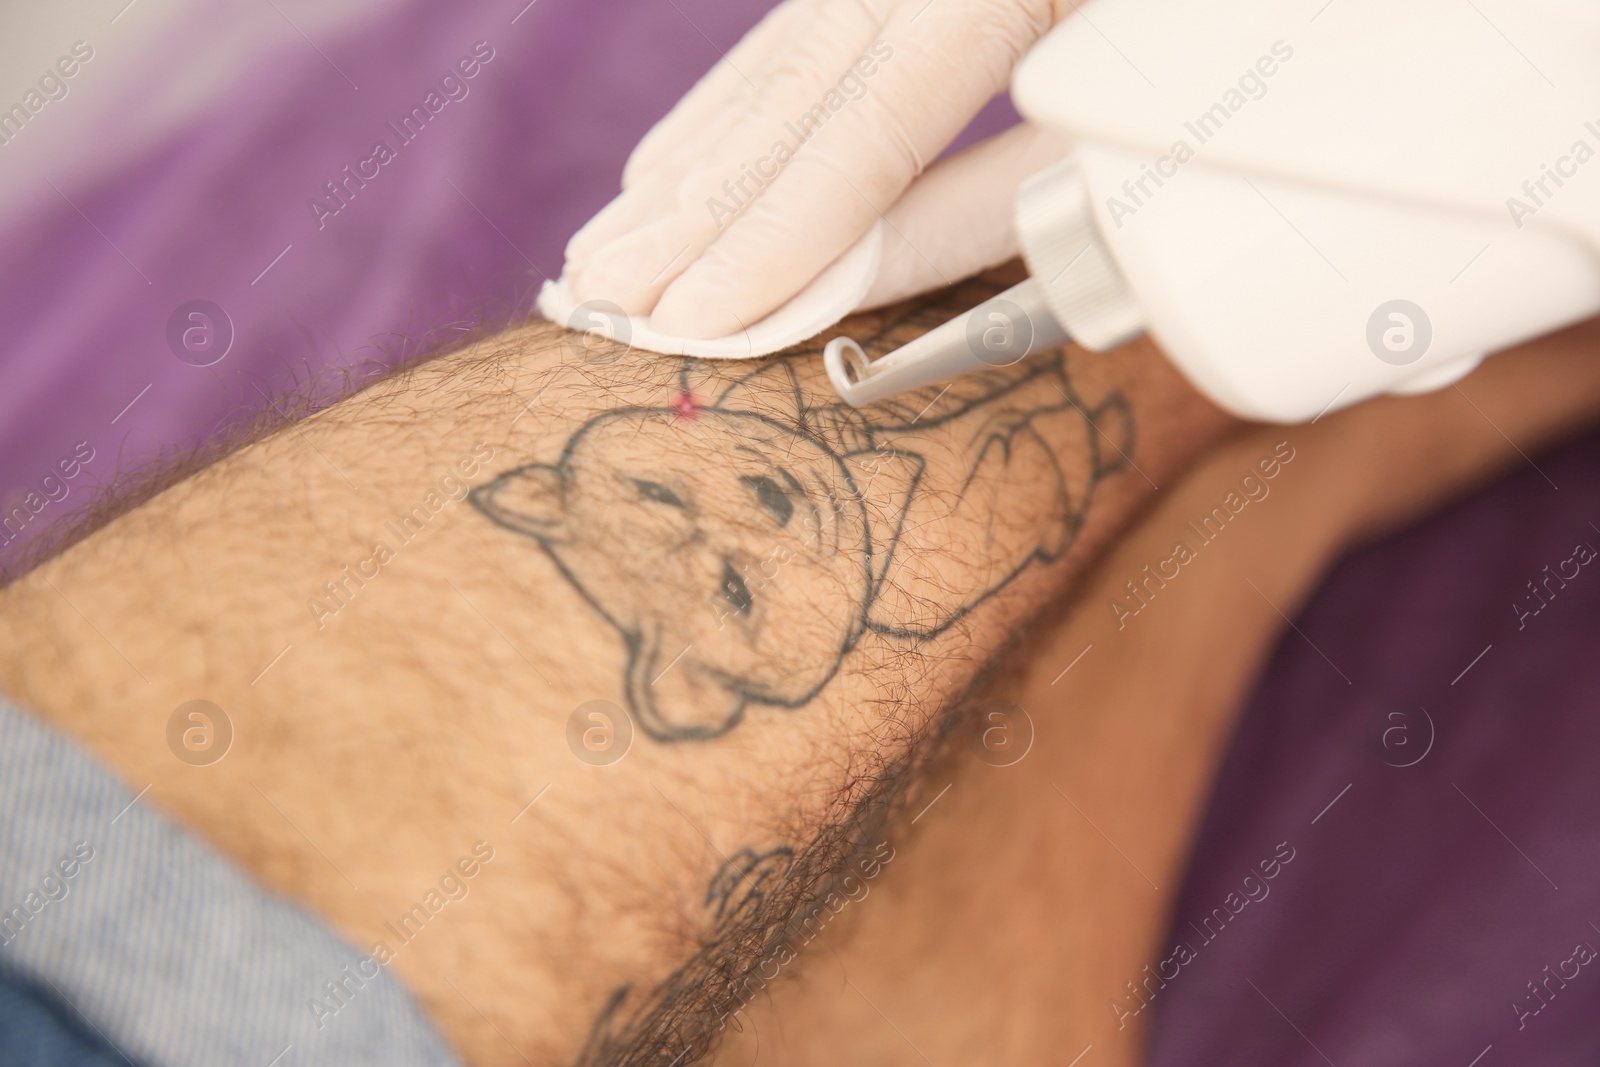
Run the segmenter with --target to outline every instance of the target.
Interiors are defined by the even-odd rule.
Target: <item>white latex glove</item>
[[[611,299],[632,315],[651,314],[653,327],[665,333],[710,339],[736,333],[787,301],[881,217],[887,218],[891,235],[869,304],[883,303],[959,279],[1016,254],[1011,215],[1017,184],[1067,153],[1065,141],[1040,129],[1020,125],[922,171],[1008,81],[1020,57],[1070,9],[1047,0],[787,0],[760,22],[636,147],[623,173],[623,192],[571,239],[564,271],[576,300]],[[819,104],[826,119],[808,128],[801,120]]]

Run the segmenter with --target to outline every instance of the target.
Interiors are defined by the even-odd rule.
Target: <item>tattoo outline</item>
[[[471,491],[471,504],[497,525],[534,540],[566,580],[623,641],[625,705],[646,734],[661,742],[718,738],[743,720],[752,705],[793,711],[815,698],[866,634],[916,644],[939,636],[1036,562],[1054,562],[1073,544],[1099,480],[1126,467],[1133,426],[1126,399],[1114,389],[1091,408],[1075,394],[1060,352],[1009,369],[989,371],[858,410],[840,402],[808,404],[787,356],[730,377],[708,360],[681,363],[675,399],[660,405],[617,408],[592,417],[571,433],[554,462],[519,465]],[[1005,505],[1024,494],[1043,497],[1024,522],[1008,520]],[[717,610],[691,614],[684,606],[709,601]],[[899,551],[906,540],[919,541],[920,552]]]

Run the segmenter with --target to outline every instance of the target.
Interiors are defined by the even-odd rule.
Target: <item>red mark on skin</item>
[[[671,408],[676,418],[693,419],[700,413],[700,404],[694,395],[685,389],[676,394],[671,403]]]

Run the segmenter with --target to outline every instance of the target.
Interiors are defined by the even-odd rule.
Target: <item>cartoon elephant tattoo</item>
[[[710,739],[731,730],[753,705],[795,710],[815,697],[866,633],[913,644],[936,637],[1035,562],[1056,560],[1074,540],[1098,481],[1126,465],[1133,427],[1125,398],[1113,391],[1091,409],[1075,395],[1060,353],[1003,370],[989,371],[859,410],[840,403],[807,405],[789,361],[771,360],[731,382],[703,361],[685,360],[671,403],[606,411],[578,427],[554,461],[516,467],[470,493],[472,504],[498,525],[531,538],[622,640],[626,657],[623,687],[629,709],[644,732],[658,741]]]

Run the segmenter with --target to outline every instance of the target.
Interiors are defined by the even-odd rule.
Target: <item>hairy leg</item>
[[[1039,629],[1008,658],[995,687],[973,702],[922,793],[936,803],[894,840],[897,859],[816,930],[795,940],[796,954],[749,993],[718,1063],[894,1065],[1066,1063],[1092,1046],[1083,1064],[1131,1064],[1140,1061],[1140,1035],[1170,982],[1193,981],[1184,968],[1207,944],[1203,932],[1159,944],[1212,771],[1251,682],[1293,613],[1338,553],[1515,464],[1600,414],[1600,323],[1590,322],[1497,357],[1452,389],[1423,397],[1375,401],[1304,427],[1259,428],[1219,446],[1171,488],[1087,575],[1069,615]],[[1264,900],[1301,842],[1262,841],[1260,869],[1240,871],[1242,894]],[[1248,503],[1208,542],[1195,524],[1231,493]],[[1172,570],[1177,544],[1190,545],[1194,557]]]
[[[746,980],[838,884],[889,862],[888,824],[902,810],[908,778],[950,723],[950,710],[1001,648],[1080,571],[1154,491],[1233,424],[1198,398],[1146,343],[1104,357],[1073,350],[860,413],[836,403],[814,358],[725,365],[642,356],[538,324],[431,362],[227,457],[121,516],[0,592],[0,686],[108,762],[133,789],[200,833],[269,885],[317,910],[381,966],[393,966],[472,1062],[688,1063],[713,1045]],[[876,354],[973,305],[1008,281],[1004,274],[850,324]],[[181,758],[192,738],[196,699],[232,724],[232,748],[215,763]],[[1016,488],[1009,496],[983,492],[979,470]]]

